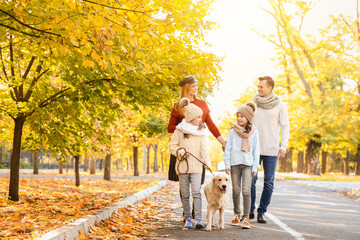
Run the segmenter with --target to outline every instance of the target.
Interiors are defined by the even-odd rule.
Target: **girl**
[[[201,190],[201,176],[203,169],[203,164],[195,158],[200,159],[208,167],[212,166],[210,160],[208,153],[206,139],[206,132],[202,124],[202,117],[203,113],[201,109],[195,105],[191,103],[189,99],[184,98],[180,100],[180,104],[184,110],[185,119],[177,125],[169,145],[170,151],[172,155],[179,157],[178,152],[182,155],[184,154],[183,147],[188,153],[186,156],[187,160],[180,161],[177,159],[175,168],[176,172],[179,177],[179,186],[181,199],[185,216],[185,228],[193,228],[191,213],[190,198],[190,185],[191,187],[191,191],[194,202],[195,224],[196,228],[204,228],[201,220],[202,204],[200,188]],[[190,156],[189,152],[196,157]]]
[[[254,102],[248,102],[240,107],[236,114],[237,118],[237,121],[230,130],[224,154],[225,170],[227,174],[231,174],[233,193],[234,217],[231,223],[233,225],[241,225],[242,228],[249,229],[250,225],[249,217],[251,201],[251,192],[250,194],[251,186],[252,176],[256,176],[259,166],[260,149],[259,144],[259,135],[257,130],[252,123],[256,106]],[[244,214],[241,219],[240,202],[240,195],[241,191],[243,196],[243,210]]]

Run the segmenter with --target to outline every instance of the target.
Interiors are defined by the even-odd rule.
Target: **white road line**
[[[302,235],[291,228],[280,220],[270,213],[269,214],[268,212],[264,214],[273,222],[279,226],[284,230],[286,231],[294,237],[295,239],[300,240],[305,240],[305,239]]]

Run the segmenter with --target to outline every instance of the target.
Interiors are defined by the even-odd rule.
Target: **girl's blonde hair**
[[[184,110],[179,103],[179,102],[182,98],[186,98],[190,99],[190,92],[193,84],[197,84],[195,83],[186,83],[181,89],[180,99],[178,100],[176,104],[175,109],[181,116],[184,116]],[[197,99],[195,95],[194,97],[196,99]]]

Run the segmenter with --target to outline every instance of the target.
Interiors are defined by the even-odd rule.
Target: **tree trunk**
[[[135,146],[133,148],[133,152],[134,168],[134,176],[139,176],[138,161],[138,148],[139,147]]]
[[[327,160],[327,156],[328,152],[323,150],[322,149],[321,160],[321,174],[325,174],[326,172]]]
[[[110,177],[111,173],[110,175],[111,171],[111,155],[110,153],[106,155],[105,160],[104,175],[104,180],[111,180],[111,175]]]
[[[84,169],[83,167],[84,172],[88,171],[89,165],[89,158],[87,153],[85,154],[84,163]]]
[[[96,170],[96,163],[94,158],[91,158],[90,161],[90,174],[95,174]]]
[[[120,170],[123,170],[123,155],[121,152],[120,161]]]
[[[303,151],[299,151],[297,155],[297,173],[304,173],[304,153]]]
[[[358,144],[357,151],[355,159],[356,163],[355,168],[355,175],[358,176],[360,175],[360,144]]]
[[[161,168],[163,172],[164,170],[164,156],[163,158],[164,152],[161,152],[161,166],[162,164]]]
[[[36,151],[32,153],[33,155],[33,174],[39,174],[39,153],[40,152]]]
[[[349,175],[349,168],[350,154],[348,150],[347,149],[347,154],[346,158],[343,158],[344,166],[344,175]]]
[[[320,171],[318,171],[319,161],[319,155],[321,144],[318,140],[319,140],[320,136],[316,135],[308,142],[307,147],[307,153],[306,151],[307,156],[309,163],[308,161],[307,173],[310,175],[315,175],[315,174],[319,175],[320,173]]]
[[[130,158],[126,157],[126,169],[128,172],[129,168],[129,159]]]
[[[279,161],[279,172],[285,172],[286,166],[286,155],[284,158],[280,159],[279,159],[278,163]]]
[[[143,171],[147,170],[146,169],[146,155],[147,157],[146,153],[147,153],[146,149],[146,145],[144,145],[143,148]]]
[[[307,151],[305,151],[305,157],[304,172],[303,173],[307,174],[308,173],[308,169],[310,164],[309,154],[308,156]]]
[[[14,125],[13,144],[13,150],[11,156],[10,176],[9,191],[9,195],[8,199],[14,201],[19,201],[19,194],[18,196],[19,188],[19,172],[20,158],[21,144],[23,127],[26,119],[26,117],[19,117],[15,119],[14,118],[15,127]]]
[[[293,171],[292,164],[292,159],[293,147],[292,147],[286,152],[285,159],[285,172],[289,173]]]
[[[155,144],[154,147],[155,154],[154,155],[154,172],[158,172],[158,161],[157,157],[158,151],[158,144]]]
[[[80,186],[80,182],[79,167],[79,163],[80,157],[81,156],[77,155],[75,157],[74,155],[75,163],[74,161],[75,177],[75,184],[77,187]]]
[[[63,162],[60,162],[59,165],[59,174],[63,174]]]
[[[103,159],[100,159],[99,162],[100,162],[99,165],[99,169],[101,172],[103,165]]]
[[[150,149],[151,145],[149,144],[150,145],[146,146],[147,148],[147,152],[146,156],[147,160],[146,173],[146,174],[150,174]]]

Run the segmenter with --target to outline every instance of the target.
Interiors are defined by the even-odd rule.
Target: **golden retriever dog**
[[[213,177],[212,181],[206,184],[204,190],[206,197],[208,205],[207,206],[207,225],[205,229],[206,231],[210,231],[214,225],[214,216],[217,210],[219,210],[219,222],[218,229],[224,229],[224,213],[229,197],[228,193],[229,189],[230,179],[227,174],[221,173]]]

